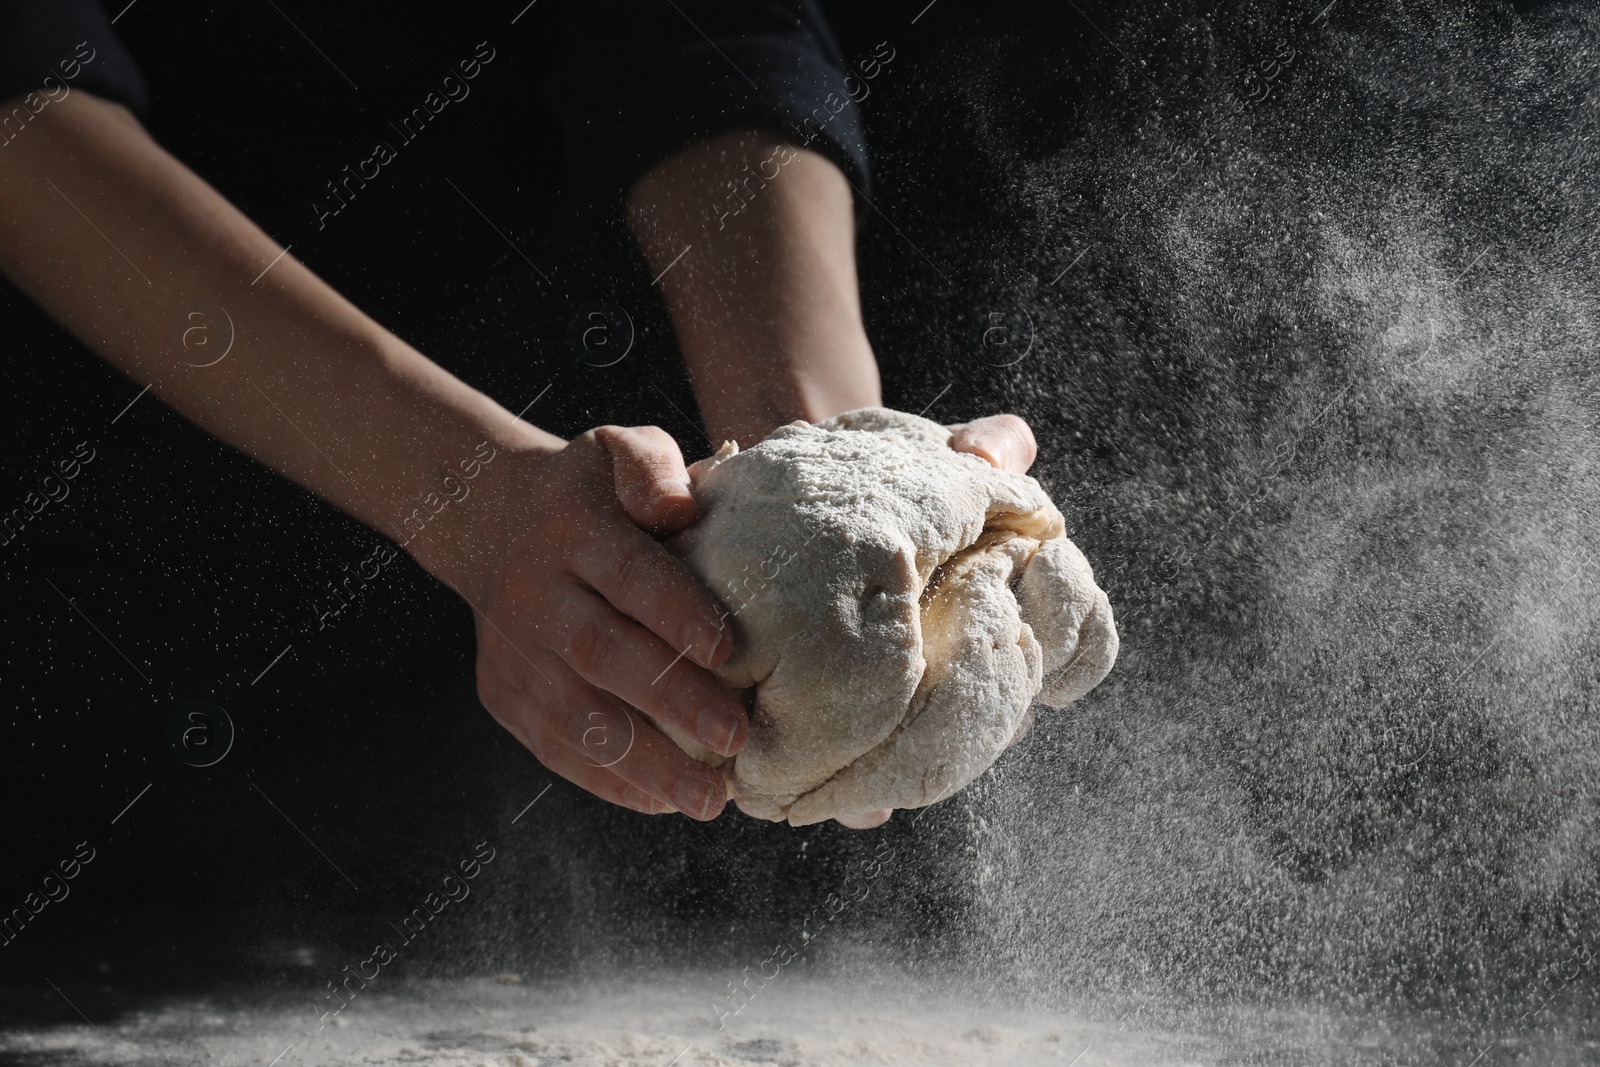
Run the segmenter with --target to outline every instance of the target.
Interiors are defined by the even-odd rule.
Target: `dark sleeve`
[[[0,0],[0,101],[39,90],[43,99],[58,99],[70,89],[82,89],[122,103],[142,114],[148,107],[148,92],[136,65],[117,37],[104,11],[96,0]]]
[[[765,129],[821,153],[838,164],[863,198],[869,191],[868,160],[856,98],[865,98],[864,80],[846,62],[815,0],[576,0],[566,6],[568,41],[564,61],[549,85],[549,96],[563,123],[572,186],[588,201],[616,201],[644,172],[684,147],[720,133],[738,129]]]

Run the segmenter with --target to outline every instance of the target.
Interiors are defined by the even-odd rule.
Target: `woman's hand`
[[[1025,475],[1037,457],[1037,445],[1029,425],[1020,417],[1010,414],[1002,414],[978,419],[968,423],[948,426],[953,433],[951,447],[958,451],[977,455],[999,469]]]
[[[677,810],[702,821],[714,818],[724,807],[727,789],[719,772],[686,756],[655,724],[664,724],[730,757],[741,749],[749,729],[742,702],[709,672],[731,655],[731,630],[722,626],[723,608],[682,563],[651,536],[681,530],[697,517],[682,456],[673,438],[657,427],[606,427],[587,432],[556,451],[518,451],[490,463],[475,488],[450,530],[440,530],[441,543],[413,554],[466,598],[477,612],[477,689],[484,707],[551,770],[605,800],[648,814]]]
[[[1026,474],[1037,455],[1037,445],[1028,423],[1012,414],[1001,414],[947,427],[953,431],[951,448],[979,456],[997,468],[1015,473]],[[840,824],[853,829],[870,829],[887,822],[893,813],[891,808],[838,819]],[[1010,743],[1014,744],[1025,734],[1032,723],[1031,708]]]

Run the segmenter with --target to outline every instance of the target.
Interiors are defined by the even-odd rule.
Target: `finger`
[[[552,644],[568,666],[589,682],[671,728],[696,739],[722,755],[732,756],[742,748],[748,733],[748,716],[738,696],[703,668],[696,666],[641,625],[619,613],[596,593],[569,580],[552,596],[554,613],[562,622]]]
[[[610,455],[617,496],[629,516],[642,527],[656,534],[676,532],[690,525],[697,517],[697,506],[691,493],[690,482],[681,451],[673,438],[658,426],[626,427],[605,426],[594,431],[594,439]]]
[[[611,695],[589,685],[566,668],[560,666],[556,683],[563,702],[533,725],[542,746],[563,744],[593,765],[607,771],[662,803],[700,821],[714,819],[726,805],[727,791],[721,772],[689,757],[645,719]]]
[[[474,608],[478,649],[477,667],[481,683],[487,673],[500,684],[532,694],[549,696],[548,689],[541,694],[540,685],[548,687],[551,683],[547,669],[560,659],[548,650],[547,644],[530,624],[515,615],[505,621],[504,628]],[[506,631],[506,627],[520,633],[516,643]],[[548,661],[541,667],[540,660]]]
[[[687,566],[641,530],[619,521],[596,530],[573,550],[570,560],[571,570],[623,614],[635,620],[673,648],[674,655],[681,652],[703,667],[717,668],[731,655],[731,626],[726,622],[727,611],[690,571]]]
[[[548,759],[543,761],[549,769],[603,800],[648,815],[658,815],[676,811],[660,799],[625,781],[609,769],[594,764],[584,755],[563,746],[559,746],[550,750]]]
[[[571,759],[555,753],[563,748],[591,767],[608,773],[655,801],[663,811],[672,809],[702,820],[714,819],[726,804],[726,786],[720,772],[689,757],[638,714],[630,712],[618,699],[589,685],[556,656],[543,656],[543,670],[552,680],[548,688],[538,687],[530,694],[498,683],[492,669],[480,666],[480,698],[502,724],[551,769],[587,788],[590,779],[579,782]]]
[[[878,827],[889,821],[893,813],[893,809],[882,809],[874,811],[837,817],[836,821],[841,825],[851,829],[864,830]]]
[[[562,735],[571,748],[655,800],[696,820],[709,821],[719,816],[727,801],[727,786],[719,771],[689,758],[674,744],[658,732],[648,721],[609,695],[593,691],[596,699],[587,702],[581,719],[570,720]]]
[[[1019,474],[1026,473],[1037,457],[1037,445],[1031,429],[1024,420],[1014,415],[1004,414],[979,419],[950,427],[953,433],[950,446],[958,451],[978,455],[997,468]]]
[[[501,685],[480,686],[479,697],[485,708],[531,751],[547,769],[603,800],[644,814],[657,815],[669,809],[662,802],[562,744],[543,744],[535,747],[524,734],[521,724],[530,717],[531,709],[519,706],[529,704],[529,698],[520,691]],[[519,728],[513,729],[511,723],[517,723]]]

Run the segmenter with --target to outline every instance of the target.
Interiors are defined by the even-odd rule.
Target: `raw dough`
[[[703,518],[672,545],[733,613],[734,655],[717,674],[730,687],[755,689],[750,737],[738,756],[729,761],[673,730],[673,739],[695,758],[722,767],[732,794],[748,814],[799,825],[886,808],[915,808],[945,798],[983,773],[1004,749],[1034,700],[1059,707],[1085,694],[1109,672],[1119,646],[1110,606],[1082,553],[1066,538],[1063,518],[1033,478],[996,470],[982,459],[950,449],[950,431],[928,419],[869,407],[814,425],[796,421],[743,453],[732,443],[690,470]]]

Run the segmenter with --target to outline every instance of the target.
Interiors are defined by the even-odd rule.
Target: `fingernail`
[[[679,780],[672,794],[680,811],[697,819],[708,819],[721,809],[726,800],[726,789],[719,783],[714,784],[699,776],[689,775]]]
[[[720,754],[726,756],[734,755],[740,746],[737,742],[742,724],[739,718],[719,709],[707,709],[700,713],[697,723],[697,734],[701,741]]]
[[[692,653],[698,663],[709,669],[716,665],[719,648],[728,636],[727,623],[725,619],[719,624],[703,621],[696,624],[693,630],[690,645]]]

